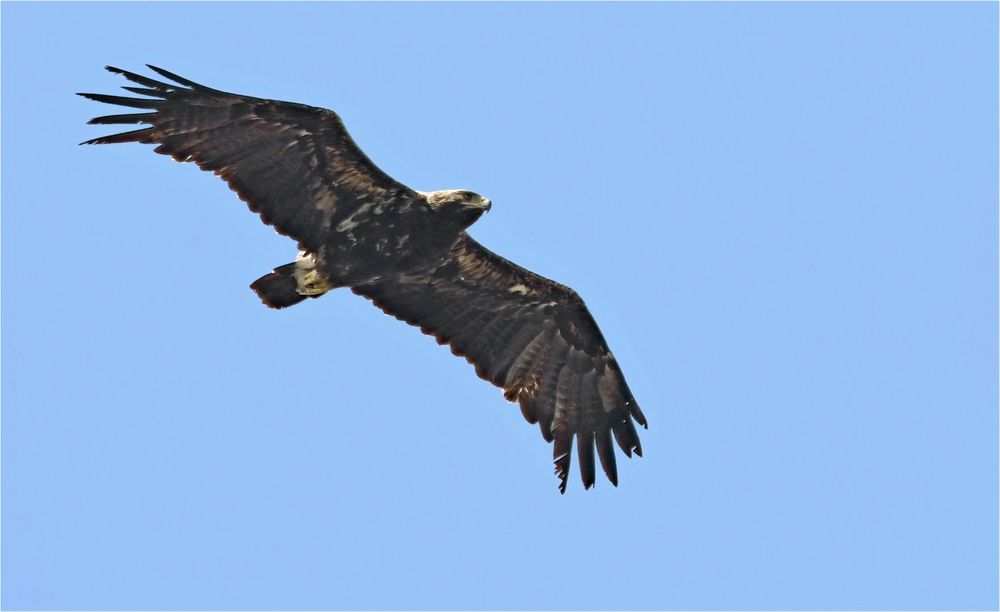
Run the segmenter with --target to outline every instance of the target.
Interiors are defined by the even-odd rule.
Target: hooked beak
[[[482,199],[481,205],[485,208],[485,212],[489,212],[492,206],[492,203],[490,199],[482,196],[481,201]]]

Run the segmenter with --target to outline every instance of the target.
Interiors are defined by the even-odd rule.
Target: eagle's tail
[[[258,279],[249,286],[255,292],[266,306],[273,308],[285,308],[296,304],[309,297],[318,297],[318,295],[303,295],[297,291],[298,283],[295,274],[296,263],[290,263],[277,268],[272,272]]]

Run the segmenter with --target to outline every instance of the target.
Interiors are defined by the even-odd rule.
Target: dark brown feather
[[[553,459],[555,467],[555,473],[560,482],[559,487],[560,493],[565,493],[571,460],[573,441],[573,433],[569,432],[555,438],[553,448]]]
[[[93,139],[86,141],[80,144],[112,144],[132,142],[148,142],[154,132],[153,128],[147,128]]]
[[[158,97],[162,97],[162,90],[144,88],[128,86],[122,86],[122,88],[133,93],[149,96]]]
[[[176,86],[143,76],[135,73],[111,66],[106,66],[105,69],[110,72],[121,75],[133,82],[161,91],[167,91],[176,89]]]
[[[165,77],[168,79],[197,90],[214,93],[224,93],[217,90],[212,89],[163,69],[147,63],[147,67]],[[139,75],[131,75],[135,77]]]
[[[618,478],[615,454],[609,428],[606,425],[595,433],[595,442],[599,458],[604,472],[611,483],[617,487],[618,483]]]
[[[79,93],[78,95],[95,101],[129,107],[138,108],[155,109],[163,104],[165,100],[155,99],[144,99],[93,93]]]
[[[91,119],[87,124],[119,124],[142,123],[150,123],[150,118],[156,115],[156,113],[133,113],[131,114],[123,114],[102,116]]]
[[[583,486],[587,489],[594,485],[595,481],[594,432],[579,432],[577,435],[577,440],[578,458]]]

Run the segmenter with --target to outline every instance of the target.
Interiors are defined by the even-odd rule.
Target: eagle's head
[[[431,211],[437,215],[459,225],[464,229],[473,223],[491,208],[491,199],[467,190],[441,190],[423,194]]]

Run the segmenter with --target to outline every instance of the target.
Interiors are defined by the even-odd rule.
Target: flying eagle
[[[149,127],[86,141],[80,144],[141,143],[158,145],[154,151],[219,175],[263,221],[299,243],[296,261],[279,267],[250,285],[267,307],[284,308],[343,286],[368,299],[386,313],[421,329],[473,364],[478,375],[501,388],[506,399],[519,404],[525,420],[539,425],[544,440],[554,443],[554,461],[560,492],[565,491],[575,436],[582,484],[589,489],[595,482],[595,448],[605,475],[616,487],[618,479],[612,434],[626,456],[643,454],[634,424],[647,425],[615,359],[583,300],[572,289],[526,270],[482,247],[465,230],[492,206],[489,199],[467,190],[416,191],[386,175],[360,150],[334,111],[295,103],[238,95],[212,89],[153,66],[148,67],[174,84],[108,66],[109,70],[140,86],[122,87],[142,98],[80,93],[91,100],[151,111],[96,117],[89,124],[144,124]]]

